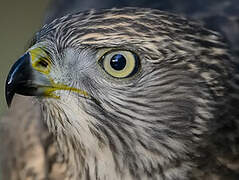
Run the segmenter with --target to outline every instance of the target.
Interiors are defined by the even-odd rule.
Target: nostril
[[[47,62],[44,60],[40,60],[38,63],[38,65],[43,67],[46,68],[48,67],[48,62]]]
[[[43,58],[39,58],[38,60],[32,63],[32,65],[34,69],[43,73],[48,74],[50,70],[50,63],[47,59]]]
[[[44,74],[48,74],[50,73],[51,61],[49,56],[48,53],[41,48],[33,48],[35,49],[30,49],[29,52],[31,60],[32,66],[34,69]]]

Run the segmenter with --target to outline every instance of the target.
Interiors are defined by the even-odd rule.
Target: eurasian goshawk
[[[33,106],[40,106],[42,118],[57,140],[59,151],[63,153],[63,161],[66,165],[66,179],[131,180],[156,179],[160,180],[239,179],[238,156],[238,142],[239,138],[238,123],[238,82],[237,65],[234,61],[220,35],[201,26],[178,16],[152,9],[130,8],[118,9],[114,8],[107,10],[94,10],[67,15],[46,25],[37,33],[31,46],[21,58],[13,66],[9,74],[6,85],[6,97],[9,105],[15,93],[30,96],[35,96]]]

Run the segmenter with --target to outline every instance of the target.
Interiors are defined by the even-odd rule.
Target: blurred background
[[[40,28],[44,20],[44,15],[47,9],[50,0],[40,0],[36,1],[24,0],[0,0],[0,117],[5,110],[7,106],[5,101],[4,92],[5,83],[6,77],[12,64],[21,56],[26,49],[29,42],[33,36],[36,31]]]
[[[33,35],[41,26],[44,20],[44,15],[47,9],[50,0],[28,1],[30,0],[0,0],[0,117],[5,111],[7,107],[4,95],[5,88],[5,83],[6,77],[12,64],[18,59],[18,57],[22,55],[26,48]],[[1,180],[1,170],[0,172],[0,180]]]

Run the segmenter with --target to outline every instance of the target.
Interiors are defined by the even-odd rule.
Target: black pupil
[[[121,54],[117,54],[113,56],[110,61],[110,64],[113,69],[119,71],[124,69],[126,65],[126,61],[125,57]]]

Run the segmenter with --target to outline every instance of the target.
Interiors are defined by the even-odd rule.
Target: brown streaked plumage
[[[34,101],[41,109],[41,117],[55,137],[59,147],[59,152],[63,153],[64,162],[66,167],[66,179],[143,179],[177,180],[192,179],[198,180],[207,179],[224,179],[233,180],[238,178],[237,158],[238,154],[238,115],[237,111],[238,101],[237,94],[238,90],[236,64],[231,56],[227,46],[219,35],[183,18],[156,10],[146,9],[124,8],[97,11],[93,10],[65,16],[46,25],[37,33],[35,43],[10,71],[6,87],[7,97],[10,103],[12,96],[16,93],[35,96]],[[127,52],[132,54],[129,59],[137,64],[133,72],[123,78],[114,78],[115,70],[108,71],[105,60],[113,52]],[[42,55],[41,51],[45,52],[43,59],[36,59],[39,64],[32,64],[35,60],[32,54],[37,52]]]

